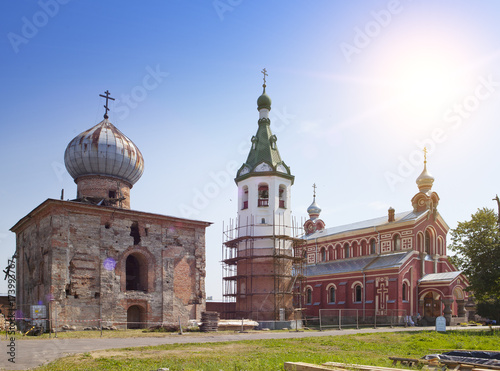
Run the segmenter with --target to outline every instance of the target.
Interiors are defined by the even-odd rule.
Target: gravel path
[[[0,356],[0,366],[5,370],[25,370],[34,368],[70,354],[82,353],[106,349],[160,345],[165,344],[223,342],[245,340],[279,339],[313,337],[343,335],[361,333],[408,331],[434,330],[434,327],[412,327],[408,328],[394,328],[333,330],[320,332],[296,332],[292,331],[244,333],[224,334],[215,333],[211,335],[199,335],[195,333],[189,333],[182,335],[167,335],[159,337],[115,338],[81,339],[64,339],[56,338],[41,340],[18,340],[15,344],[15,363],[8,362],[9,341],[4,338],[0,341],[2,352]],[[449,331],[455,328],[448,327]]]

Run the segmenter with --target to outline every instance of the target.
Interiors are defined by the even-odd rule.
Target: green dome
[[[271,110],[271,98],[267,95],[265,91],[265,86],[264,89],[263,93],[257,100],[258,110],[260,110],[264,108],[270,110]]]

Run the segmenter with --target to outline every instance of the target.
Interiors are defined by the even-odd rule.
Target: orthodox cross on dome
[[[317,187],[315,183],[314,183],[312,187],[313,187],[313,196],[315,199],[316,195],[316,189]]]
[[[426,147],[425,146],[423,150],[424,154],[424,163],[428,162],[426,160],[426,159],[428,151]]]
[[[106,100],[106,104],[104,105],[105,109],[105,111],[104,118],[107,119],[110,117],[107,114],[108,110],[109,112],[108,103],[108,99],[109,99],[114,101],[115,99],[109,96],[110,94],[108,90],[106,91],[105,92],[106,95],[99,94],[101,95],[98,96],[105,98]]]
[[[265,68],[260,72],[263,73],[263,79],[264,83],[263,86],[266,87],[266,76],[268,76],[266,69]]]

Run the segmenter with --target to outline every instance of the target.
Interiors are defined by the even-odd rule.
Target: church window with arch
[[[361,254],[362,256],[367,255],[369,254],[367,250],[367,244],[365,240],[364,239],[361,243]]]
[[[147,270],[148,270],[146,258],[142,254],[138,253],[134,253],[127,256],[125,263],[125,270],[126,280],[125,291],[147,291],[148,286],[147,277],[148,277]]]
[[[244,186],[242,190],[242,210],[248,209],[248,186]]]
[[[371,239],[370,242],[370,254],[376,254],[376,241],[375,239]]]
[[[394,251],[400,251],[401,249],[401,239],[399,234],[395,234],[393,238],[394,247]]]
[[[269,206],[269,188],[267,184],[263,183],[258,185],[258,206],[261,207],[265,207]]]
[[[335,285],[334,287],[333,285],[328,288],[328,301],[330,304],[334,304],[336,300],[335,293],[336,295]]]
[[[426,230],[425,233],[425,253],[427,254],[431,254],[431,236],[429,230]]]
[[[307,288],[306,291],[306,304],[312,304],[312,290],[311,288]]]
[[[355,286],[354,291],[354,301],[355,303],[359,303],[362,302],[362,286],[359,284]]]
[[[402,301],[408,301],[408,285],[405,281],[402,286]]]
[[[346,243],[344,245],[344,257],[346,258],[350,258],[350,250],[349,245],[350,244]]]
[[[286,196],[286,188],[284,185],[280,185],[279,188],[279,208],[286,208],[286,202],[285,204]]]

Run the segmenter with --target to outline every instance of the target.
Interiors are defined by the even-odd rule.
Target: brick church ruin
[[[16,233],[17,257],[17,307],[24,317],[30,317],[33,305],[44,305],[53,327],[67,325],[79,328],[103,324],[120,328],[137,328],[155,324],[186,323],[190,320],[199,320],[205,308],[205,230],[211,223],[144,212],[130,209],[130,190],[142,175],[144,167],[143,157],[137,146],[108,120],[107,100],[112,99],[106,91],[106,113],[103,121],[75,137],[68,145],[65,154],[65,166],[77,185],[77,198],[71,201],[47,199],[19,221],[11,230]]]

